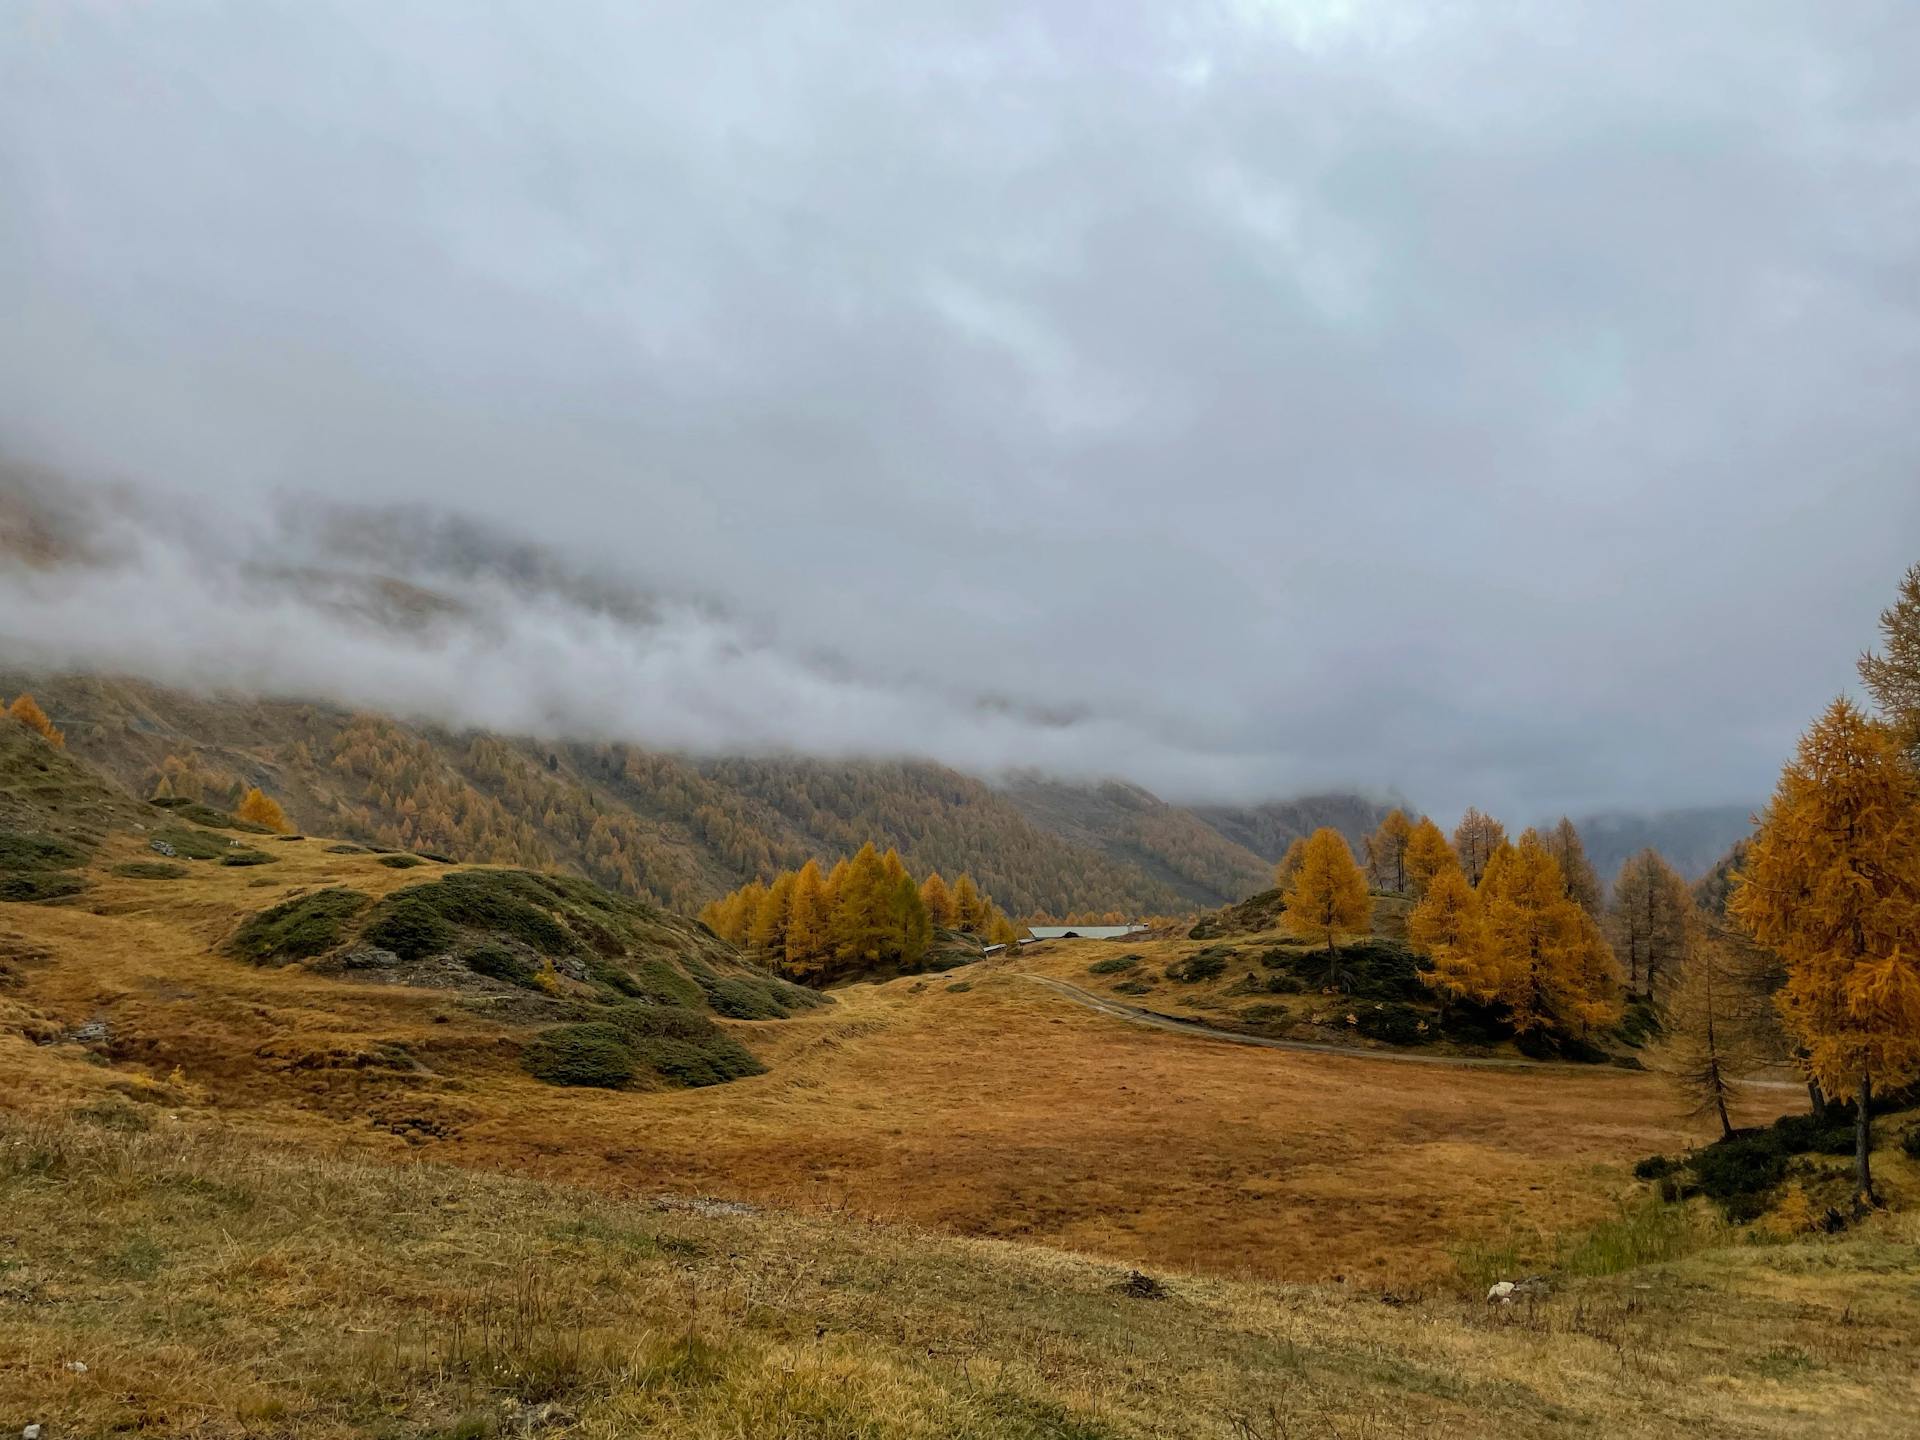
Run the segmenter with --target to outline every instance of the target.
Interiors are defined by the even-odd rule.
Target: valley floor
[[[317,1158],[305,1148],[241,1139],[188,1118],[159,1117],[142,1133],[87,1119],[0,1122],[0,1424],[41,1423],[50,1438],[127,1433],[173,1437],[598,1437],[1096,1440],[1141,1437],[1423,1436],[1901,1437],[1920,1426],[1920,1232],[1911,1218],[1878,1218],[1844,1238],[1722,1248],[1571,1285],[1541,1301],[1503,1308],[1448,1294],[1390,1297],[1350,1286],[1292,1286],[1175,1272],[1153,1299],[1128,1292],[1124,1268],[1052,1249],[961,1239],[850,1218],[611,1198],[598,1191],[449,1168]]]

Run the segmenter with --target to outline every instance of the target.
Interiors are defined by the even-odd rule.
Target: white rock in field
[[[1514,1282],[1502,1280],[1496,1283],[1490,1287],[1486,1299],[1487,1303],[1510,1304],[1515,1288]]]
[[[40,1440],[42,1428],[38,1423],[27,1424],[23,1429],[21,1440]]]
[[[74,1360],[66,1363],[65,1368],[68,1372],[80,1375],[87,1374],[89,1368],[85,1362]]]

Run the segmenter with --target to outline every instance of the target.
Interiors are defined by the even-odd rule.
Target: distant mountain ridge
[[[1330,796],[1241,810],[1179,807],[1124,783],[1075,784],[1024,774],[993,784],[926,761],[819,761],[797,757],[700,759],[631,745],[543,741],[411,723],[322,703],[189,693],[133,679],[0,672],[0,696],[31,689],[66,730],[71,749],[143,796],[163,781],[176,793],[228,801],[235,786],[259,785],[280,800],[297,823],[313,830],[485,862],[565,869],[687,912],[759,875],[852,852],[869,839],[897,847],[915,873],[969,871],[1010,913],[1178,913],[1230,903],[1269,885],[1272,861],[1298,833],[1331,823],[1357,841],[1384,809],[1357,796]]]
[[[1757,805],[1719,805],[1639,813],[1602,813],[1575,820],[1589,857],[1604,884],[1610,886],[1623,861],[1645,847],[1655,848],[1686,880],[1695,881],[1706,875],[1735,842],[1750,834]]]

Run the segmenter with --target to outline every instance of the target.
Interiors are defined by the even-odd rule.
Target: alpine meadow
[[[0,1015],[0,1435],[30,1440],[1482,1440],[1904,1440],[1920,1433],[1920,366],[1920,7],[1277,0],[1265,6],[629,6],[20,2],[0,25]]]

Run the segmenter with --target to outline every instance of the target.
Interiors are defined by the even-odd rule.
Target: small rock
[[[1165,1299],[1169,1293],[1166,1287],[1157,1279],[1138,1270],[1132,1270],[1118,1288],[1120,1293],[1130,1298],[1150,1300]]]
[[[156,853],[169,858],[177,857],[177,850],[170,843],[157,838],[149,841],[149,848]]]
[[[1550,1292],[1550,1286],[1545,1276],[1533,1275],[1524,1278],[1514,1284],[1513,1293],[1514,1298],[1540,1299],[1546,1297]]]
[[[1487,1293],[1486,1300],[1488,1304],[1510,1304],[1515,1288],[1514,1282],[1502,1280],[1492,1285]]]
[[[85,1044],[104,1043],[111,1039],[111,1030],[104,1020],[91,1020],[77,1027],[72,1033],[71,1038],[75,1041]]]
[[[24,1427],[21,1436],[21,1440],[40,1440],[42,1432],[42,1426],[38,1423],[31,1423]]]
[[[65,1368],[70,1374],[82,1375],[88,1373],[89,1368],[85,1362],[74,1360],[66,1363]]]

